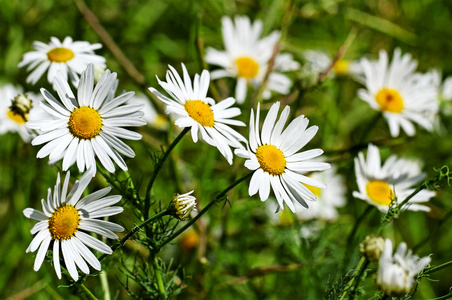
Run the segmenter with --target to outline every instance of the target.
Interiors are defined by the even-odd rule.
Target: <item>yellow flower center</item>
[[[68,126],[70,131],[73,135],[78,137],[82,139],[90,139],[96,137],[100,133],[102,126],[102,119],[100,115],[94,108],[83,106],[73,110],[69,118]]]
[[[381,89],[376,95],[376,102],[379,104],[382,111],[386,111],[394,113],[399,113],[403,110],[404,106],[403,100],[401,96],[398,91],[392,89],[386,88]]]
[[[7,115],[9,118],[19,124],[25,124],[26,122],[23,117],[19,114],[17,114],[10,110],[8,110]],[[25,118],[28,118],[28,115],[25,115]]]
[[[391,202],[391,198],[393,198],[393,192],[390,186],[386,182],[379,180],[373,180],[369,182],[368,182],[366,186],[366,190],[367,194],[372,201],[379,205],[385,205],[389,206]]]
[[[206,103],[200,100],[190,100],[185,102],[184,107],[187,112],[191,118],[192,118],[196,121],[203,126],[208,127],[213,127],[214,125],[215,120],[214,118],[214,114],[210,106]]]
[[[342,59],[340,59],[336,61],[333,66],[333,70],[336,74],[343,75],[347,74],[349,70],[349,61]]]
[[[74,54],[72,50],[66,48],[58,47],[53,49],[48,52],[47,53],[48,60],[52,62],[56,62],[60,63],[62,62],[66,62],[70,60],[74,57]]]
[[[253,59],[249,57],[240,57],[235,60],[235,64],[237,65],[238,75],[239,77],[243,77],[247,79],[249,79],[253,78],[257,76],[259,70],[259,66],[257,62]]]
[[[259,163],[262,169],[268,173],[272,175],[280,175],[284,172],[286,164],[286,160],[284,155],[282,151],[275,146],[266,144],[265,145],[259,146],[256,151],[256,156]]]
[[[77,210],[74,206],[70,205],[66,205],[59,208],[55,211],[49,219],[49,230],[51,234],[54,239],[63,240],[69,239],[75,235],[79,228],[80,221],[81,219]]]
[[[320,197],[322,190],[321,188],[313,186],[306,184],[304,184],[317,198]]]

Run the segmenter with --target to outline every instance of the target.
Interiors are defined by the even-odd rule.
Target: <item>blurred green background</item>
[[[347,247],[346,238],[358,216],[366,209],[366,204],[350,195],[356,188],[353,166],[356,151],[334,152],[355,146],[354,135],[374,113],[355,94],[359,84],[348,77],[325,81],[321,87],[299,98],[297,115],[304,114],[321,130],[308,147],[321,147],[344,177],[348,190],[348,204],[340,210],[340,219],[335,223],[325,225],[318,235],[307,240],[300,236],[300,229],[305,225],[293,219],[290,226],[274,225],[268,215],[266,204],[248,196],[246,184],[242,184],[229,195],[232,206],[213,208],[196,228],[192,235],[163,250],[164,260],[174,259],[173,265],[181,264],[185,271],[184,289],[179,298],[201,299],[322,299],[330,289],[358,260],[358,242],[378,227],[381,216],[376,209],[361,224],[353,247]],[[363,57],[376,58],[380,49],[386,49],[390,54],[396,46],[419,60],[419,69],[422,73],[438,67],[446,75],[452,74],[452,2],[445,0],[337,0],[301,1],[271,0],[127,1],[91,1],[87,4],[123,52],[145,77],[147,86],[157,87],[156,74],[162,79],[169,64],[178,67],[182,61],[192,74],[202,71],[195,45],[197,35],[206,46],[223,49],[220,20],[222,16],[246,15],[264,21],[264,35],[276,29],[283,29],[282,50],[293,54],[295,60],[303,64],[302,51],[309,49],[319,49],[334,54],[353,29],[358,34],[344,57],[353,60]],[[25,143],[15,133],[0,136],[0,299],[76,299],[71,288],[57,287],[66,284],[64,280],[59,281],[49,263],[45,262],[38,272],[33,271],[34,254],[24,254],[32,238],[29,232],[34,223],[23,216],[22,210],[27,207],[41,209],[40,200],[55,183],[57,169],[47,165],[47,159],[35,159],[38,148]],[[40,87],[50,88],[43,77],[34,87],[26,84],[26,70],[16,68],[23,54],[32,50],[33,40],[48,42],[51,35],[62,39],[66,36],[92,43],[102,42],[72,1],[35,0],[0,0],[0,85],[10,83],[23,86],[26,91],[38,92]],[[188,135],[176,149],[172,160],[178,167],[167,167],[159,178],[154,194],[157,201],[168,203],[178,188],[194,189],[203,207],[212,193],[223,189],[244,173],[243,160],[236,158],[231,168],[218,153],[204,143],[193,144]],[[397,244],[404,240],[420,256],[432,254],[432,265],[438,265],[452,259],[451,192],[446,186],[431,203],[432,213],[405,213],[383,232]],[[418,128],[415,138],[402,137],[385,144],[382,151],[384,158],[393,153],[422,160],[427,175],[434,176],[433,167],[451,166],[451,120],[443,117],[441,132],[430,133]],[[145,142],[129,142],[138,157],[127,161],[132,176],[138,183],[150,176],[153,167],[148,154],[175,136],[174,130],[164,132],[149,128],[141,128]],[[146,256],[146,251],[137,246],[131,246],[101,263],[108,270],[112,299],[127,299],[122,259],[130,269],[135,256]],[[424,279],[414,299],[428,299],[447,294],[451,285],[452,275],[450,268],[433,274],[430,280]],[[146,88],[132,80],[106,46],[95,52],[106,57],[108,69],[118,73],[120,89],[144,93]],[[386,123],[381,118],[365,141],[386,141],[390,139]],[[371,274],[364,283],[366,289],[359,299],[369,299],[378,292]],[[114,220],[131,229],[133,214],[126,204],[126,212]],[[96,295],[102,295],[98,277],[89,277],[86,284]],[[221,80],[218,85],[224,97],[234,90],[232,80]],[[89,188],[94,190],[106,184],[99,175]],[[142,288],[130,281],[130,288],[140,295]],[[298,73],[291,75],[296,83],[293,90],[300,88]],[[242,118],[247,124],[249,109],[243,109]],[[275,95],[269,103],[286,98]],[[286,18],[288,8],[293,8],[290,19]]]

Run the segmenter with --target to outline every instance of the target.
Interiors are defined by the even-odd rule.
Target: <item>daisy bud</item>
[[[376,261],[380,258],[381,254],[384,250],[385,243],[384,238],[371,235],[366,237],[364,241],[360,244],[360,252],[363,253],[370,262]]]
[[[173,216],[174,216],[180,220],[185,221],[189,219],[189,215],[193,210],[196,211],[196,198],[192,196],[193,190],[189,192],[181,195],[179,194],[175,194],[172,201],[172,205],[174,209]]]
[[[32,104],[32,100],[28,98],[29,97],[25,94],[19,94],[12,100],[11,101],[12,103],[10,107],[9,106],[10,111],[16,115],[19,115],[23,117],[27,115],[30,111],[33,106]]]

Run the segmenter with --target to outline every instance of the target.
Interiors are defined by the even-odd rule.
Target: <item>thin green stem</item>
[[[167,208],[149,218],[141,224],[137,225],[124,236],[116,245],[112,247],[113,252],[114,251],[125,244],[126,241],[133,235],[145,226],[150,223],[170,213],[171,209]],[[107,256],[107,254],[103,254],[103,255],[99,257],[99,261],[100,261]]]
[[[383,116],[382,113],[379,112],[373,116],[374,117],[370,119],[370,121],[363,126],[358,127],[363,130],[357,134],[358,136],[356,140],[356,144],[366,143],[365,138],[370,135],[369,134],[374,127],[375,129],[375,126],[381,117]]]
[[[353,27],[346,39],[342,45],[339,48],[329,67],[319,75],[318,79],[318,83],[320,83],[326,78],[328,74],[333,68],[337,61],[341,59],[343,57],[350,46],[355,39],[357,35],[357,30]]]
[[[133,199],[136,201],[138,199],[138,195],[137,195],[134,183],[130,174],[128,171],[124,171],[127,176],[128,183],[130,188],[132,192]]]
[[[147,187],[145,199],[144,214],[144,219],[148,219],[149,215],[150,203],[150,195],[152,188],[153,185],[164,163],[168,157],[171,152],[179,142],[182,138],[190,129],[190,127],[187,127],[183,129],[183,130],[170,145],[163,155],[158,161],[156,165],[152,176],[149,182]]]
[[[165,288],[161,274],[159,265],[157,259],[157,257],[155,257],[154,256],[153,261],[154,270],[156,277],[159,293],[159,299],[167,299],[166,291]]]
[[[443,178],[447,178],[449,184],[449,181],[451,177],[448,166],[443,166],[443,167],[439,169],[435,169],[439,174],[435,177],[422,183],[422,184],[403,201],[397,206],[400,210],[404,205],[408,203],[408,201],[421,191],[421,190],[430,188],[432,186],[436,188],[437,187],[437,183],[443,179]]]
[[[367,148],[369,143],[370,143],[377,146],[385,146],[389,147],[396,146],[407,143],[411,138],[409,137],[400,137],[402,138],[390,139],[383,139],[373,140],[365,143],[361,143],[353,145],[347,148],[337,149],[325,149],[324,154],[327,156],[340,155],[349,154],[354,155],[358,152],[362,150]]]
[[[452,261],[448,261],[450,262],[447,262],[438,266],[432,267],[429,268],[424,271],[423,274],[430,274],[435,272],[452,265]]]
[[[268,63],[266,72],[263,80],[260,85],[258,90],[257,93],[255,93],[253,98],[251,100],[251,104],[250,102],[251,107],[255,107],[257,101],[261,102],[262,98],[262,96],[267,86],[268,80],[270,75],[273,70],[275,63],[276,56],[277,56],[280,50],[280,44],[276,43],[274,46],[272,55]]]
[[[417,194],[421,191],[427,187],[423,184],[420,186],[414,191],[398,205],[398,208],[402,209],[404,205],[408,203],[410,199],[411,199]]]
[[[353,241],[353,239],[356,233],[359,226],[364,219],[370,212],[374,206],[368,205],[364,212],[362,213],[355,223],[354,226],[347,239],[347,243],[350,245]]]
[[[198,213],[194,218],[187,222],[184,226],[174,233],[167,239],[158,246],[157,251],[182,233],[187,229],[194,223],[205,213],[217,202],[223,198],[226,194],[226,193],[237,185],[251,176],[254,172],[250,172],[244,176],[234,182],[234,183],[229,186],[219,194]]]
[[[97,164],[97,169],[102,176],[104,177],[107,182],[117,190],[120,191],[123,196],[129,195],[129,193],[125,190],[123,188],[119,183],[119,181],[115,178],[113,178],[111,174],[106,171],[105,170],[98,162]]]
[[[353,276],[349,281],[344,289],[343,293],[340,299],[338,300],[343,300],[345,296],[349,293],[357,276]],[[367,259],[363,256],[362,256],[356,268],[357,271],[358,269],[358,274],[362,274],[363,269],[367,267]]]
[[[79,283],[78,285],[83,291],[87,297],[88,299],[93,300],[97,300],[97,299],[94,295],[83,283]]]
[[[104,293],[104,300],[110,300],[111,298],[109,287],[108,279],[107,274],[105,271],[101,271],[100,274],[100,278],[102,289]]]
[[[150,99],[154,107],[160,115],[166,118],[166,114],[164,114],[163,104],[161,101],[157,101],[157,99],[148,89],[149,86],[144,75],[136,68],[130,60],[124,53],[100,22],[96,15],[94,13],[86,4],[83,0],[74,0],[77,7],[85,19],[92,28],[110,51],[129,76],[141,86],[145,90],[147,94],[151,96]]]
[[[448,166],[444,166],[440,169],[435,169],[439,174],[435,177],[426,181],[425,181],[408,196],[401,202],[394,207],[390,207],[389,211],[383,220],[378,231],[378,233],[388,224],[393,220],[395,216],[399,215],[406,207],[410,199],[411,199],[417,194],[424,189],[429,189],[433,188],[435,189],[439,187],[439,183],[443,178],[447,178],[448,183],[451,178],[451,174],[450,174]]]
[[[366,257],[363,265],[358,272],[357,276],[354,278],[357,278],[350,292],[352,293],[351,298],[352,300],[355,298],[355,294],[361,280],[365,279],[366,274],[363,275],[363,274],[367,268],[370,262]]]
[[[198,18],[199,22],[196,25],[196,29],[195,46],[198,60],[202,69],[204,70],[208,70],[209,69],[207,64],[204,58],[204,44],[202,39],[200,36],[199,31],[201,27],[201,18]],[[212,95],[216,102],[220,102],[220,95],[215,85],[212,81],[209,85],[209,89]]]
[[[435,236],[436,232],[452,217],[452,211],[449,211],[439,222],[434,228],[430,230],[428,236],[426,237],[418,243],[413,247],[412,248],[413,252],[415,252],[416,253],[418,249],[422,247],[431,237]]]
[[[452,292],[450,293],[449,293],[445,295],[435,298],[431,299],[432,300],[442,300],[451,299],[452,297]]]

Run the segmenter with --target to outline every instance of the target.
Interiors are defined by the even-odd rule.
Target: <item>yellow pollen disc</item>
[[[337,74],[344,75],[348,73],[349,69],[349,63],[348,61],[343,59],[340,59],[336,61],[333,66],[333,71]]]
[[[77,210],[74,206],[70,205],[66,205],[59,208],[55,211],[49,219],[49,230],[51,234],[54,239],[63,240],[69,239],[75,235],[79,228],[80,218],[79,214]]]
[[[398,91],[392,89],[386,88],[381,89],[376,95],[376,101],[379,105],[382,111],[386,111],[395,113],[399,113],[403,110],[404,106],[403,100],[401,96]]]
[[[73,135],[82,139],[90,139],[96,137],[100,133],[102,126],[102,119],[100,115],[94,108],[83,106],[84,107],[75,108],[72,112],[69,118],[68,126],[70,131]]]
[[[238,75],[239,77],[243,77],[247,79],[249,79],[253,78],[257,76],[259,70],[259,66],[257,62],[253,59],[249,57],[240,57],[235,60],[235,64],[237,65]]]
[[[368,182],[366,186],[366,190],[367,194],[372,201],[379,205],[385,205],[389,206],[391,202],[391,198],[393,197],[393,193],[391,188],[386,182],[379,180],[373,180],[369,182]]]
[[[48,60],[52,62],[56,62],[60,63],[62,62],[66,62],[70,60],[74,57],[74,54],[72,50],[65,48],[60,47],[52,49],[48,52],[47,53]]]
[[[8,110],[7,115],[9,118],[19,124],[25,124],[25,121],[21,115],[15,113],[10,110]],[[28,116],[29,115],[25,115],[26,119]]]
[[[302,183],[317,197],[320,197],[322,190],[321,188],[312,186],[307,184]]]
[[[258,147],[256,151],[256,156],[259,163],[262,169],[268,173],[272,175],[280,175],[284,172],[286,164],[286,160],[284,155],[280,149],[273,145],[266,144]]]
[[[206,103],[200,100],[190,100],[185,102],[184,107],[187,112],[191,118],[192,118],[196,121],[203,126],[208,127],[213,127],[214,125],[215,120],[214,118],[214,114],[209,104]]]

